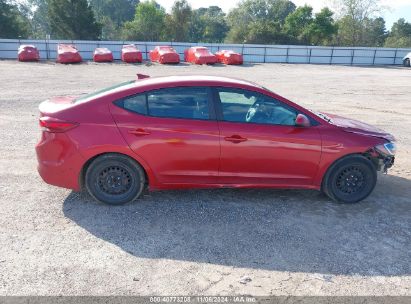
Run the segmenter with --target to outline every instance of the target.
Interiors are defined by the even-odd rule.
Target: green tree
[[[328,8],[326,7],[319,12],[315,14],[315,18],[306,30],[309,37],[310,43],[314,45],[328,45],[332,42],[333,38],[337,31],[337,27],[334,21],[333,16],[334,13]]]
[[[189,24],[191,19],[192,11],[191,7],[186,0],[176,0],[173,5],[170,18],[171,22],[169,29],[172,29],[172,35],[175,41],[181,42],[189,40],[188,39]]]
[[[48,4],[47,0],[29,0],[28,3],[31,13],[30,20],[32,31],[32,37],[38,39],[44,39],[47,34],[50,34],[51,30],[50,31],[50,26],[48,14]]]
[[[337,44],[347,46],[361,46],[367,44],[365,36],[367,23],[372,20],[374,16],[382,11],[382,7],[380,5],[380,0],[335,0],[335,9],[340,13],[340,18],[337,23],[338,27]]]
[[[125,22],[133,20],[135,12],[135,9],[139,2],[139,0],[91,0],[91,4],[96,15],[96,17],[99,23],[102,24],[102,38],[104,39],[111,40],[120,39],[120,29]]]
[[[402,18],[397,21],[397,22],[393,24],[392,28],[385,42],[385,46],[387,47],[400,48],[406,48],[411,47],[411,23],[404,21],[406,20]]]
[[[387,37],[387,33],[386,29],[385,20],[381,17],[377,17],[379,18],[371,19],[366,19],[364,23],[363,45],[366,46],[372,47],[373,46],[380,47],[384,46],[385,41]]]
[[[90,0],[91,5],[93,9],[98,20],[109,17],[116,26],[121,26],[124,22],[133,20],[135,13],[135,9],[139,2],[139,0]]]
[[[120,39],[120,29],[125,22],[133,20],[135,13],[135,9],[139,2],[139,0],[90,0],[91,5],[95,14],[97,20],[102,26],[102,31],[101,38],[111,40]]]
[[[306,5],[304,7],[299,7],[293,12],[286,17],[285,22],[284,29],[285,33],[291,37],[296,39],[299,43],[306,44],[310,44],[309,29],[310,26],[313,22],[313,15],[312,17],[313,7]]]
[[[101,33],[101,25],[96,22],[93,11],[90,6],[87,0],[48,0],[48,11],[51,33],[53,37],[60,39],[78,39],[89,40],[98,39]]]
[[[158,41],[162,38],[164,30],[165,18],[166,16],[164,8],[158,5],[155,1],[151,0],[151,1],[140,2],[136,8],[135,16],[133,21],[125,22],[122,29],[122,33],[123,39],[128,40],[153,41]]]
[[[227,42],[242,43],[283,43],[288,41],[282,30],[285,22],[286,17],[296,9],[296,6],[291,1],[285,0],[246,0],[242,2],[228,14],[227,21],[230,28],[227,37]]]
[[[189,29],[189,40],[192,41],[198,42],[198,41],[210,43],[217,42],[223,42],[229,29],[225,19],[225,14],[220,7],[216,6],[211,6],[207,8],[201,8],[194,10],[192,16]]]
[[[4,0],[0,0],[0,38],[27,38],[30,33],[30,28],[28,20],[24,14],[20,11],[18,6],[13,4],[9,3],[9,1]]]

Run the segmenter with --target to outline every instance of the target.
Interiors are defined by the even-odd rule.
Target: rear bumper
[[[159,57],[159,63],[165,64],[168,63],[178,63],[180,62],[180,58],[178,54],[165,54],[160,56]]]
[[[217,59],[213,57],[199,57],[194,60],[194,63],[199,65],[208,64],[212,65],[213,64],[217,63]]]
[[[35,147],[38,161],[38,172],[44,181],[49,184],[65,188],[72,189],[79,192],[81,189],[79,178],[82,166],[84,164],[84,160],[68,136],[63,133],[55,133],[43,132],[41,140]]]
[[[62,54],[58,54],[57,61],[59,63],[64,63],[62,64],[69,63],[78,63],[82,62],[82,58],[79,53],[64,53]]]

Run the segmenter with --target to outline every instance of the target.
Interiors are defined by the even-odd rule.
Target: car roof
[[[152,77],[139,80],[134,83],[136,87],[156,85],[157,86],[175,83],[177,84],[183,82],[187,84],[188,83],[198,84],[200,82],[209,83],[213,83],[213,85],[223,84],[227,85],[241,85],[261,88],[263,87],[258,84],[241,79],[227,77],[217,76],[195,75],[183,75],[181,76],[170,76]]]
[[[76,98],[76,103],[83,103],[94,100],[98,98],[122,92],[129,92],[130,90],[134,91],[136,89],[144,89],[146,87],[154,87],[158,88],[165,87],[170,87],[182,85],[190,85],[197,86],[202,84],[206,85],[220,86],[228,86],[232,85],[237,86],[244,86],[265,89],[257,84],[240,79],[226,77],[216,76],[188,75],[182,76],[172,76],[150,77],[118,84],[114,86]]]

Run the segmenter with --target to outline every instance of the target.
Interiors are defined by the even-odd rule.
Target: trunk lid
[[[74,96],[57,96],[44,101],[39,105],[39,109],[41,116],[48,116],[71,107],[74,105],[74,100],[78,97]]]

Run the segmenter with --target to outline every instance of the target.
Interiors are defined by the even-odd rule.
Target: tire
[[[370,160],[363,156],[359,155],[352,155],[339,160],[330,167],[325,176],[323,182],[322,189],[325,194],[333,200],[342,203],[350,203],[350,204],[359,202],[367,198],[375,188],[377,180],[377,172],[375,167]]]
[[[132,159],[126,156],[117,154],[105,154],[93,160],[86,170],[85,179],[85,186],[90,195],[98,201],[106,204],[115,205],[120,205],[134,201],[140,196],[145,186],[145,175],[144,171],[140,165]]]
[[[405,67],[410,67],[411,65],[410,59],[408,58],[406,59],[405,59],[403,63]]]

